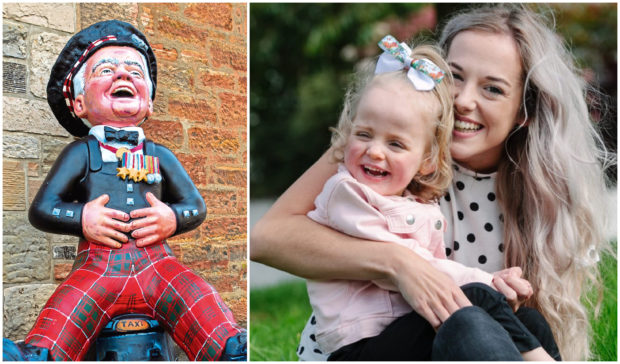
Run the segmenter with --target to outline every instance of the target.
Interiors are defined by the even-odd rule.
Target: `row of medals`
[[[147,182],[147,176],[149,172],[147,169],[140,169],[121,167],[117,167],[117,176],[124,180],[128,178],[132,180],[136,183],[143,181]],[[124,153],[130,153],[130,150],[124,147],[120,147],[116,152],[116,156],[120,162],[123,158]]]

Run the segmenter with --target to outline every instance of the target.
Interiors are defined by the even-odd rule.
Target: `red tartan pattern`
[[[189,360],[216,360],[220,357],[227,339],[242,330],[236,323],[231,312],[211,285],[177,261],[166,244],[162,243],[143,248],[137,248],[133,240],[118,249],[112,249],[93,243],[81,242],[73,269],[65,281],[58,287],[41,312],[33,328],[25,339],[27,343],[49,349],[54,360],[82,360],[92,342],[112,317],[124,313],[143,313],[155,318],[171,333],[174,340],[187,353]]]

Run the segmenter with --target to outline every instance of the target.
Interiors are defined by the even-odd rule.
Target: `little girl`
[[[315,201],[315,209],[307,214],[311,219],[347,234],[360,238],[401,244],[413,250],[455,281],[473,304],[487,311],[511,336],[525,360],[552,360],[537,340],[514,315],[503,295],[492,289],[493,275],[476,268],[470,268],[447,259],[443,239],[446,223],[436,202],[452,179],[449,145],[454,120],[451,90],[451,76],[444,77],[443,69],[447,69],[446,63],[432,47],[422,46],[411,49],[387,35],[378,45],[385,51],[378,61],[374,74],[369,74],[347,91],[344,108],[332,138],[333,160],[339,162],[338,173],[329,179]],[[386,281],[331,280],[327,281],[308,281],[308,292],[316,319],[316,340],[323,351],[331,354],[329,360],[364,360],[364,350],[386,351],[386,360],[398,360],[399,356],[388,343],[393,335],[409,335],[412,323],[406,319],[413,309],[398,292],[398,288]]]

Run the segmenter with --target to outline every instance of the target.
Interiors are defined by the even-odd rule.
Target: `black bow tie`
[[[139,132],[137,131],[116,130],[110,127],[104,127],[105,139],[108,141],[115,141],[128,143],[132,145],[138,145]]]

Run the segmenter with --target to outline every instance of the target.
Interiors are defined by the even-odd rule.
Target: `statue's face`
[[[83,67],[86,67],[84,78],[84,94],[77,96],[74,101],[74,110],[77,116],[88,120],[91,125],[105,125],[118,127],[135,126],[152,114],[152,104],[147,83],[147,69],[138,51],[131,47],[115,46],[108,46],[101,49],[91,56]]]

